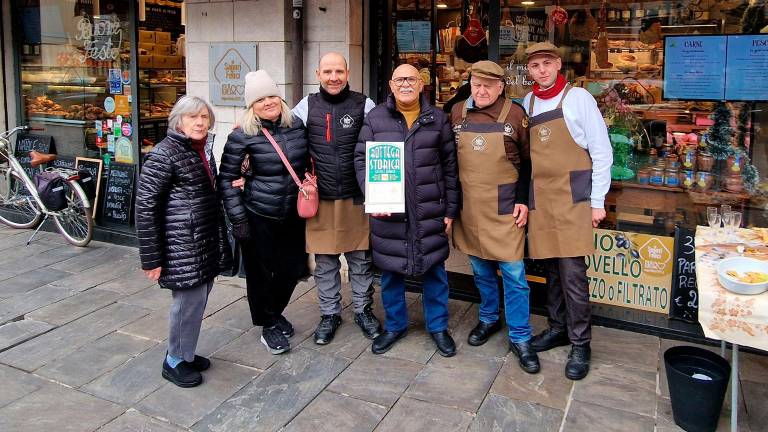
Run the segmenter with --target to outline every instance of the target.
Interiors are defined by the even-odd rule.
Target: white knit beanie
[[[247,73],[245,77],[245,85],[244,96],[247,109],[257,100],[270,96],[282,97],[280,90],[275,82],[266,71],[260,69],[254,72]]]

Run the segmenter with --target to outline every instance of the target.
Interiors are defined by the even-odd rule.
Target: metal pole
[[[731,388],[732,393],[731,396],[731,432],[737,432],[738,428],[738,412],[739,408],[738,406],[739,384],[739,360],[738,356],[739,350],[739,345],[734,343],[732,346],[732,355]]]
[[[721,340],[721,351],[720,349],[721,357],[725,358],[726,348],[726,342],[723,340]]]
[[[294,106],[303,98],[303,73],[304,69],[303,56],[304,34],[303,33],[303,0],[292,0],[292,16],[293,20],[292,25],[292,89],[292,98],[291,105]]]

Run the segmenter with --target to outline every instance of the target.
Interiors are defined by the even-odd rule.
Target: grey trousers
[[[173,301],[170,310],[170,319],[168,345],[168,352],[172,357],[181,358],[188,362],[193,362],[208,297],[213,285],[213,281],[183,290],[172,290]]]
[[[340,254],[315,254],[316,266],[314,274],[316,283],[319,302],[319,308],[322,315],[340,314],[342,309],[341,298]],[[372,267],[372,256],[370,250],[359,250],[344,253],[349,269],[349,274],[352,290],[352,305],[355,313],[363,312],[364,308],[372,303],[374,293]]]
[[[587,267],[584,257],[571,257],[567,258],[552,258],[545,261],[547,285],[547,304],[549,315],[549,326],[556,329],[566,328],[571,343],[580,345],[591,341],[591,307],[589,302],[588,281],[586,273]]]

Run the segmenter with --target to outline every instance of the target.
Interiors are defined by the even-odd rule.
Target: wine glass
[[[708,223],[709,223],[710,218],[718,214],[718,207],[713,207],[709,206],[711,207],[707,207],[707,214],[706,212]],[[712,225],[710,222],[710,226]]]
[[[719,214],[716,211],[712,213],[708,213],[708,223],[711,229],[712,228],[718,228],[720,227],[721,219],[721,215]]]
[[[732,211],[732,207],[729,205],[725,204],[720,206],[720,211],[721,215],[724,215],[720,218],[722,219],[724,226],[725,224],[725,216],[723,216],[727,213],[729,213]]]
[[[733,211],[735,212],[731,212],[730,224],[730,228],[732,235],[733,233],[735,238],[736,237],[735,235],[742,222],[742,214],[741,212],[737,212]]]

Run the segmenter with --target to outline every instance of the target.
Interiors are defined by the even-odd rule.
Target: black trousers
[[[241,245],[243,260],[246,271],[247,296],[253,324],[266,327],[274,326],[289,302],[299,278],[306,273],[307,255],[305,251],[305,221],[296,215],[290,216],[282,221],[263,217],[247,211],[251,234],[251,239]]]
[[[561,329],[566,328],[571,343],[580,345],[591,341],[591,310],[589,299],[588,281],[586,273],[587,267],[584,257],[570,257],[566,258],[552,258],[545,260],[545,264],[547,284],[547,306],[549,314],[549,326],[555,329]]]

